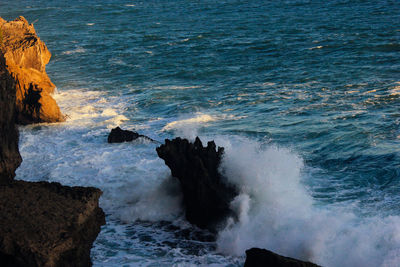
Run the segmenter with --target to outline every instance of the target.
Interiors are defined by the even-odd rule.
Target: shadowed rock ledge
[[[65,121],[65,117],[61,112],[56,102],[51,95],[55,91],[55,86],[46,73],[45,66],[50,61],[51,54],[44,43],[40,39],[37,35],[33,25],[28,23],[26,19],[22,16],[12,21],[7,22],[0,17],[0,57],[5,58],[5,65],[0,67],[3,72],[15,81],[16,107],[17,123],[22,124],[26,124],[44,122],[58,122]]]
[[[0,266],[91,266],[90,249],[100,230],[100,226],[105,223],[104,212],[98,207],[98,200],[101,194],[100,189],[92,188],[63,186],[58,183],[36,182],[15,181],[7,185],[0,186]]]
[[[159,157],[163,159],[165,163],[171,170],[172,176],[179,179],[182,191],[187,220],[201,228],[216,232],[221,224],[223,224],[228,216],[236,217],[234,213],[230,208],[230,204],[234,197],[238,194],[237,190],[234,186],[227,183],[223,177],[219,174],[218,169],[223,153],[224,149],[219,146],[217,151],[214,141],[208,143],[204,148],[198,136],[193,144],[186,140],[178,137],[172,140],[165,140],[165,143],[156,149]]]

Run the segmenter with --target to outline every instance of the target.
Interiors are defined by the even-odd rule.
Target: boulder
[[[0,184],[11,182],[15,175],[15,171],[22,161],[18,148],[18,131],[15,124],[15,81],[12,76],[10,76],[6,69],[5,59],[0,53]]]
[[[117,128],[112,129],[108,137],[108,143],[119,143],[132,141],[138,138],[139,136],[140,135],[136,132],[127,130],[123,130],[119,127],[115,127]]]
[[[55,86],[46,73],[45,66],[50,61],[51,54],[44,43],[40,39],[37,35],[33,25],[28,23],[26,19],[22,16],[12,21],[7,22],[0,17],[0,55],[5,61],[5,65],[1,66],[0,71],[5,73],[5,75],[10,76],[6,79],[14,79],[15,83],[14,87],[16,98],[16,119],[18,124],[26,124],[44,122],[58,122],[65,121],[65,117],[61,112],[56,102],[51,95],[55,91]]]
[[[140,137],[147,139],[151,141],[155,141],[154,140],[146,136],[138,134],[138,133],[134,131],[124,130],[123,130],[119,127],[115,127],[117,128],[112,129],[108,137],[108,143],[116,143],[129,142],[135,140]]]
[[[229,206],[234,197],[238,194],[238,190],[232,185],[227,183],[226,179],[219,174],[218,170],[224,150],[221,146],[216,149],[214,141],[208,142],[207,147],[203,147],[201,140],[197,137],[194,143],[190,143],[187,139],[182,139],[178,137],[172,140],[165,140],[165,143],[156,149],[158,156],[164,160],[166,165],[171,169],[172,176],[178,179],[181,186],[187,221],[201,228],[215,232],[224,224],[227,217],[231,216],[236,218],[236,216]]]
[[[7,185],[0,185],[0,266],[91,266],[90,249],[100,230],[101,225],[105,224],[104,213],[98,205],[98,200],[101,194],[100,189],[92,188],[63,186],[58,183],[15,181]]]
[[[246,259],[244,267],[320,267],[315,264],[310,262],[306,262],[291,258],[282,256],[265,249],[256,248],[252,248],[246,251]]]

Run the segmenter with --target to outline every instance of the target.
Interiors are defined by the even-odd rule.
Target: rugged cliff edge
[[[20,17],[12,21],[6,21],[0,17],[0,57],[4,58],[5,62],[5,75],[7,75],[15,81],[16,107],[17,123],[22,124],[45,122],[60,122],[65,120],[64,116],[61,112],[56,102],[51,95],[55,91],[55,86],[46,73],[45,68],[50,59],[51,54],[44,43],[37,36],[33,25],[28,23],[24,17]]]

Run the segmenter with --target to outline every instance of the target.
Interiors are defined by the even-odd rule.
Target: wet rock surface
[[[1,40],[0,41],[0,57],[3,57],[6,65],[0,66],[0,71],[4,73],[15,81],[14,88],[16,97],[15,101],[16,107],[16,119],[19,124],[26,124],[44,122],[58,122],[65,121],[65,117],[61,112],[56,102],[51,95],[55,91],[55,86],[51,81],[46,72],[45,68],[51,57],[51,54],[45,45],[36,34],[33,24],[29,24],[25,18],[21,16],[13,21],[6,21],[0,17]]]
[[[252,248],[246,251],[246,259],[244,267],[319,267],[315,264],[310,262],[301,261],[296,259],[282,256],[272,252],[265,249],[256,248]]]
[[[87,187],[73,187],[63,186],[58,183],[36,182],[15,181],[9,184],[0,186],[0,266],[91,266],[90,249],[100,230],[101,225],[105,224],[104,212],[98,207],[98,200],[101,194],[99,189]]]
[[[171,170],[172,176],[178,178],[181,186],[186,215],[186,219],[191,223],[201,228],[216,232],[219,228],[223,226],[227,218],[231,216],[236,217],[235,213],[230,208],[230,204],[233,199],[238,193],[237,189],[232,185],[228,184],[218,171],[224,149],[220,147],[216,148],[214,141],[208,143],[204,148],[198,136],[193,144],[186,139],[182,139],[178,137],[172,140],[165,140],[165,143],[156,149],[159,157],[163,159],[165,163]]]

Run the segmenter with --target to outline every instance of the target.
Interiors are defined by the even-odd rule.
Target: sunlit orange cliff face
[[[43,122],[60,122],[65,121],[65,117],[61,112],[56,102],[51,95],[55,91],[55,86],[51,81],[46,72],[45,68],[51,57],[51,54],[45,45],[36,34],[35,30],[33,25],[28,23],[24,17],[20,17],[12,21],[7,22],[0,17],[0,39],[1,55],[5,60],[7,73],[16,81],[16,115],[17,123],[24,124]]]

